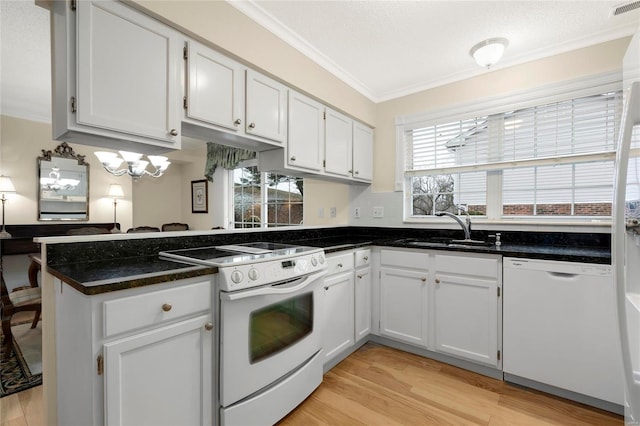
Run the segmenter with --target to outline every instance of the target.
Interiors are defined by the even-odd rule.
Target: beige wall
[[[374,159],[374,181],[372,187],[374,192],[394,191],[395,171],[394,163],[396,142],[395,127],[396,116],[419,113],[483,99],[552,83],[621,69],[623,56],[631,38],[625,38],[616,40],[496,71],[489,71],[483,75],[381,103],[377,105]]]
[[[350,202],[349,185],[306,178],[304,182],[304,225],[342,225],[348,223]],[[336,208],[336,217],[331,217],[331,208]]]
[[[10,224],[31,224],[38,223],[37,214],[37,157],[41,156],[41,149],[53,150],[61,143],[51,139],[52,132],[50,124],[1,115],[0,120],[0,173],[10,176],[16,188],[16,194],[10,195],[6,205],[5,223]],[[93,153],[97,149],[87,146],[72,144],[71,146],[77,154],[86,156],[85,161],[90,164],[89,189],[90,204],[89,209],[89,222],[104,223],[113,221],[113,201],[107,197],[110,183],[118,183],[122,185],[126,197],[118,205],[118,220],[124,228],[130,227],[132,222],[131,199],[132,189],[130,179],[123,177],[118,178],[109,174],[101,167]],[[52,223],[50,220],[42,223]]]

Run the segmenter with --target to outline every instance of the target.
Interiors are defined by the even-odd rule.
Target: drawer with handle
[[[371,250],[369,249],[364,249],[362,250],[357,250],[355,253],[355,267],[357,268],[370,265],[371,263]]]
[[[148,293],[105,301],[103,305],[104,325],[104,337],[107,337],[184,317],[196,314],[211,309],[211,295],[212,283],[210,279],[205,279],[193,283]]]
[[[329,275],[347,271],[354,269],[354,257],[353,252],[350,252],[346,254],[335,255],[331,256],[327,256],[327,262],[328,268],[327,275]]]

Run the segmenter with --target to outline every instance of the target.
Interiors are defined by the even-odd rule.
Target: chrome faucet
[[[456,221],[462,227],[465,236],[465,240],[471,240],[471,221],[470,216],[466,207],[462,205],[455,206],[466,215],[466,221],[464,222],[456,215],[452,213],[445,211],[440,211],[435,213],[436,216],[446,216],[450,217]]]

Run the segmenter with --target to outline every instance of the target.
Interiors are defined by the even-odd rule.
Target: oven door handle
[[[220,298],[223,300],[233,301],[257,296],[270,295],[277,295],[293,293],[303,289],[313,283],[319,278],[324,275],[327,271],[321,271],[306,276],[300,281],[285,285],[270,285],[254,289],[232,293],[220,293]]]

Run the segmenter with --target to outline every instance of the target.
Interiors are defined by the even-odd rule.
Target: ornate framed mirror
[[[53,220],[72,220],[85,221],[89,219],[89,164],[85,162],[83,155],[77,155],[67,143],[63,141],[54,151],[42,149],[42,156],[38,158],[38,220],[42,221]]]

